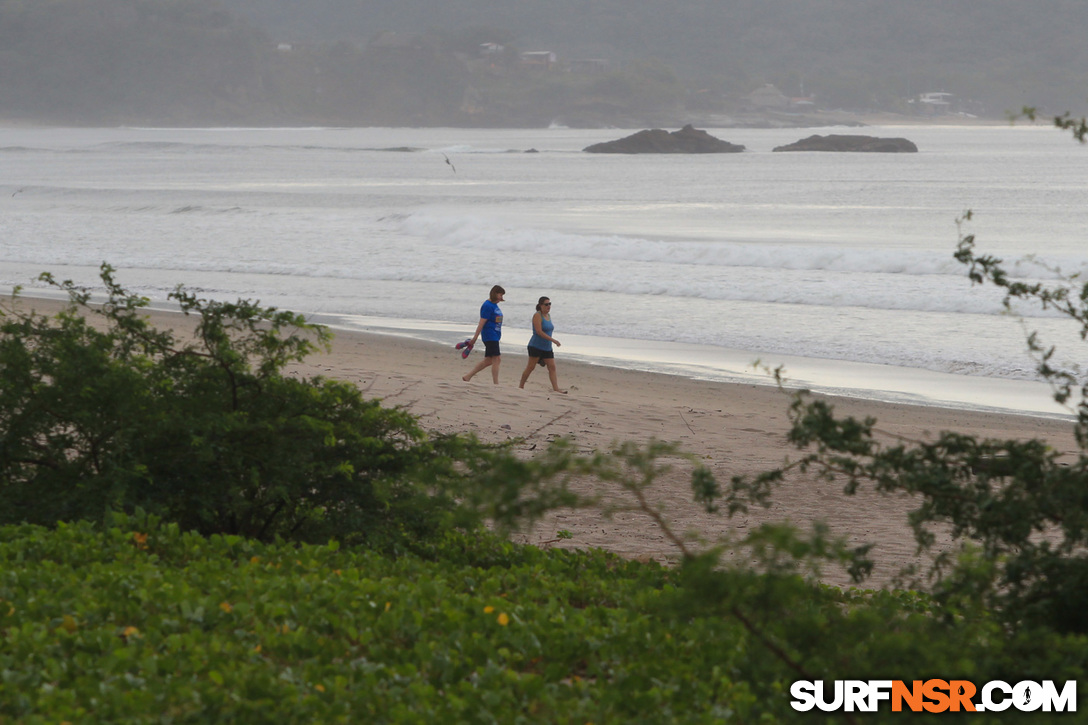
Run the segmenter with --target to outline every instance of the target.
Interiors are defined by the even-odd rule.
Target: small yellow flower
[[[494,607],[489,605],[484,607],[484,612],[485,614],[489,614],[493,612],[494,611]]]
[[[143,550],[147,549],[148,534],[144,533],[133,532],[132,536],[134,540],[135,544],[137,548]]]
[[[391,602],[386,602],[385,607],[385,611],[387,612],[390,610],[391,606]]]
[[[220,609],[226,613],[232,612],[233,608],[231,604],[228,601],[224,601],[219,604]]]
[[[260,653],[262,651],[262,647],[259,643],[254,649],[253,651],[256,653]]]
[[[500,613],[497,619],[498,623],[502,626],[507,626],[510,620],[509,616],[505,613]]]
[[[257,564],[261,561],[259,556],[255,556],[251,557],[250,562],[252,564]]]
[[[132,637],[137,637],[141,635],[137,627],[133,626],[127,626],[123,631],[123,635],[125,638]]]
[[[315,684],[315,689],[323,693],[327,690],[326,689],[322,684],[317,684],[316,686]]]

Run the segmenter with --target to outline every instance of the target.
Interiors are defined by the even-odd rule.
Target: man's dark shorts
[[[499,345],[499,341],[484,341],[485,351],[485,357],[495,357],[501,355]]]

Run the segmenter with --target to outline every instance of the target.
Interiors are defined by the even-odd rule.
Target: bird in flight
[[[445,162],[450,166],[454,173],[456,173],[456,169],[446,154],[443,153],[444,159],[445,157]]]

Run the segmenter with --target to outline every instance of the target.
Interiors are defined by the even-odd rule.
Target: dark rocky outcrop
[[[585,148],[584,152],[597,153],[639,154],[648,153],[692,154],[701,153],[734,153],[744,151],[744,146],[730,143],[714,137],[702,130],[695,129],[690,124],[675,132],[669,132],[662,129],[643,130],[632,135],[618,140],[594,144]]]
[[[845,152],[867,152],[890,153],[917,152],[918,148],[914,143],[904,138],[882,138],[859,135],[833,135],[824,136],[814,135],[791,144],[774,148],[773,151],[822,151]]]

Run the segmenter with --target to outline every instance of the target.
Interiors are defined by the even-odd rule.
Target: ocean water
[[[113,264],[123,284],[160,303],[178,283],[213,298],[248,298],[304,312],[337,326],[386,331],[452,343],[474,328],[480,304],[494,283],[506,287],[504,350],[522,351],[536,298],[550,295],[562,356],[721,380],[769,380],[752,362],[785,366],[787,377],[820,390],[918,402],[1055,413],[1024,344],[1025,330],[1037,330],[1069,360],[1078,360],[1083,345],[1070,322],[1028,306],[1006,315],[996,289],[972,285],[953,256],[959,233],[975,234],[980,251],[1001,256],[1023,280],[1051,280],[1088,269],[1088,150],[1050,127],[913,126],[864,128],[865,135],[906,136],[919,146],[918,154],[773,153],[772,149],[813,133],[858,133],[849,129],[707,129],[714,135],[747,148],[742,154],[682,156],[584,154],[585,145],[630,134],[630,130],[337,129],[0,129],[0,287],[23,285],[28,294],[43,293],[35,278],[42,271],[94,287],[100,262]]]

